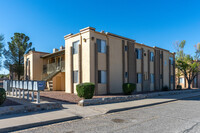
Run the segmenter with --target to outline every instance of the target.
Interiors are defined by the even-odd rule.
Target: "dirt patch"
[[[11,106],[22,105],[14,101],[7,99],[5,101],[0,107]]]

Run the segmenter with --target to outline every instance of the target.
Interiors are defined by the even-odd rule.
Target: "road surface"
[[[28,132],[41,133],[94,133],[98,132],[121,133],[200,133],[200,96],[195,97],[188,99],[181,100],[174,102],[141,108],[124,111],[115,113],[102,115],[71,121],[54,124],[46,126],[38,127],[30,129],[23,130],[17,132],[30,133]]]

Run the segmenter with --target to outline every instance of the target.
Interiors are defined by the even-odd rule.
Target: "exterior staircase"
[[[48,81],[48,88],[49,90],[53,90],[53,81]]]
[[[49,81],[50,80],[60,72],[61,72],[61,70],[57,70],[53,72],[44,78],[42,79],[45,81]]]

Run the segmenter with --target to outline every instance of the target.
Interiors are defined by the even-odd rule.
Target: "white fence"
[[[31,91],[31,98],[33,102],[34,100],[34,92],[37,92],[36,101],[36,103],[40,103],[40,91],[43,91],[44,90],[46,85],[46,81],[25,81],[9,80],[4,80],[3,83],[3,87],[10,96],[12,91],[12,96],[16,96],[17,97],[22,98],[24,99],[26,94],[27,98],[28,101],[30,97],[30,95],[29,97]]]

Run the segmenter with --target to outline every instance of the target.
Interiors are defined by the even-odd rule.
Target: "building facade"
[[[43,80],[47,81],[47,88],[48,90],[63,91],[65,90],[65,51],[64,47],[60,47],[60,50],[56,49],[53,49],[53,53],[47,53],[35,51],[31,51],[27,54],[24,55],[24,80]]]
[[[109,94],[113,94],[122,93],[122,87],[123,83],[136,83],[136,92],[158,91],[162,90],[163,86],[168,86],[169,89],[175,89],[175,54],[171,53],[167,50],[156,47],[150,47],[146,45],[138,43],[134,40],[127,38],[114,34],[102,31],[102,32],[95,31],[95,28],[87,27],[88,28],[81,29],[79,33],[75,34],[69,34],[64,37],[65,41],[65,93],[76,93],[76,85],[80,83],[91,82],[95,84],[95,95]]]
[[[181,85],[182,87],[182,89],[187,89],[188,87],[188,83],[185,77],[184,76],[180,76],[179,79],[177,76],[176,83],[177,85]],[[198,73],[198,74],[194,79],[191,84],[191,88],[200,88],[200,73]]]

